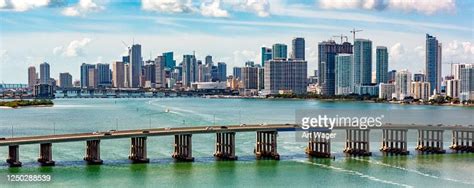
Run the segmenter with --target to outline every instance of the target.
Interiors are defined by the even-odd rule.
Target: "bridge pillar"
[[[11,145],[7,148],[9,149],[8,157],[6,161],[9,165],[11,167],[21,167],[22,165],[22,164],[19,160],[19,146],[17,145]]]
[[[387,154],[407,155],[409,152],[407,149],[407,135],[408,129],[382,129],[382,145],[380,149],[380,151],[381,151]]]
[[[90,140],[86,141],[86,154],[84,158],[85,161],[89,164],[102,164],[103,162],[100,158],[100,140]]]
[[[445,151],[443,148],[443,130],[430,130],[418,129],[418,141],[416,149],[417,150],[421,152],[432,153],[445,153]]]
[[[256,156],[257,159],[270,158],[270,159],[279,160],[280,156],[277,151],[277,136],[278,132],[276,131],[257,131],[256,140],[256,146],[254,152]]]
[[[221,160],[237,160],[237,156],[235,156],[235,132],[219,132],[217,133],[216,134],[216,141],[214,157]]]
[[[352,155],[361,156],[371,156],[369,140],[369,129],[361,130],[363,129],[346,129],[346,140],[344,152],[345,153]]]
[[[320,135],[327,133],[325,132],[319,132],[320,133],[318,136],[317,132],[309,132],[309,142],[305,152],[308,155],[313,157],[330,158],[331,156],[330,150],[331,146],[330,139],[322,136]]]
[[[175,135],[174,152],[172,155],[173,158],[178,161],[194,161],[194,157],[192,157],[192,134],[182,134],[178,135]]]
[[[148,163],[149,161],[149,159],[147,157],[147,148],[146,143],[147,137],[132,137],[131,140],[131,145],[129,159],[132,160],[133,163]]]
[[[450,149],[457,151],[466,152],[474,152],[474,131],[467,131],[453,130],[452,133],[452,145],[451,143]]]
[[[53,166],[55,165],[55,161],[52,160],[52,144],[50,143],[42,143],[41,145],[40,143],[39,157],[37,160],[41,165],[42,166]]]

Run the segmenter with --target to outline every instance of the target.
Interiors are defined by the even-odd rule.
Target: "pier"
[[[237,160],[236,152],[236,136],[242,132],[254,132],[256,136],[254,152],[256,159],[266,159],[279,160],[280,156],[277,149],[278,133],[286,131],[305,131],[298,124],[242,125],[187,127],[129,130],[68,134],[62,134],[6,138],[0,139],[0,146],[8,146],[8,153],[6,161],[10,167],[18,167],[22,165],[20,161],[20,145],[39,144],[39,164],[43,166],[51,166],[55,165],[52,154],[53,144],[67,142],[85,142],[85,153],[84,160],[88,164],[103,164],[100,154],[100,140],[115,139],[130,139],[130,149],[129,160],[133,163],[149,163],[147,152],[147,138],[155,136],[174,136],[174,150],[170,156],[177,161],[189,162],[194,161],[192,143],[192,135],[197,134],[216,134],[214,157],[218,160]],[[380,151],[390,154],[404,155],[408,154],[407,134],[411,129],[418,132],[416,149],[422,154],[437,153],[445,153],[443,146],[444,140],[443,133],[451,130],[452,134],[450,149],[457,152],[474,152],[474,127],[470,126],[426,125],[404,125],[386,124],[380,127],[374,127],[370,129],[362,129],[351,127],[335,127],[334,130],[346,130],[345,145],[343,151],[349,155],[360,156],[371,156],[369,132],[377,129],[382,131],[381,146]],[[318,136],[310,131],[310,135],[305,152],[308,156],[326,158],[331,157],[331,140]],[[320,129],[321,133],[331,133],[330,129]]]

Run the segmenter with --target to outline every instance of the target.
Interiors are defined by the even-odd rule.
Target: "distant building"
[[[266,94],[277,94],[282,92],[286,93],[289,92],[297,94],[301,94],[306,93],[307,66],[307,62],[303,60],[285,60],[281,59],[275,60],[266,61],[264,69],[265,81],[264,80]]]
[[[287,57],[287,45],[277,43],[279,44],[274,44],[272,47],[272,59],[276,60],[279,59],[286,59]]]
[[[390,71],[389,71],[387,75],[388,75],[388,83],[394,83],[395,81],[397,71],[396,70],[392,70]]]
[[[227,79],[227,68],[226,63],[222,62],[218,62],[217,66],[218,74],[218,81],[223,82],[225,82]]]
[[[194,55],[183,55],[182,70],[182,79],[183,87],[191,87],[191,83],[196,82],[197,80],[197,63],[196,59]]]
[[[414,73],[414,78],[413,78],[415,82],[424,82],[425,80],[425,75],[421,73],[416,73],[415,75]]]
[[[425,71],[426,77],[426,81],[430,83],[431,91],[437,90],[435,91],[439,94],[441,87],[441,77],[442,79],[441,72],[442,62],[441,60],[442,56],[441,45],[435,37],[428,34],[426,34],[426,52],[425,56],[426,58]]]
[[[155,69],[154,71],[156,87],[159,88],[166,88],[166,74],[165,69],[167,68],[166,64],[166,60],[165,56],[157,56],[159,57],[155,58],[155,66],[154,64]]]
[[[166,52],[162,54],[163,59],[164,61],[165,67],[170,69],[174,69],[175,66],[176,68],[176,60],[175,62],[173,55],[174,57],[173,52]]]
[[[272,48],[262,47],[261,50],[261,65],[264,66],[265,62],[272,59]]]
[[[50,99],[54,98],[54,93],[53,86],[49,84],[38,84],[34,86],[33,93],[34,97],[38,99]]]
[[[195,82],[193,83],[192,83],[191,87],[193,90],[204,91],[221,91],[226,89],[227,87],[226,82]]]
[[[139,88],[141,85],[140,81],[142,69],[142,62],[141,45],[139,44],[133,44],[129,51],[130,61],[130,68],[129,66],[130,72],[129,83],[131,88]]]
[[[431,95],[430,88],[430,83],[428,82],[413,82],[412,81],[410,89],[412,91],[410,92],[412,97],[415,99],[428,100]]]
[[[353,58],[352,54],[339,54],[334,58],[336,59],[335,76],[335,95],[346,95],[351,94],[353,89],[352,80],[352,64]]]
[[[233,75],[234,79],[240,79],[241,77],[241,69],[243,68],[239,67],[234,67],[233,70]]]
[[[378,84],[381,83],[388,83],[388,56],[389,58],[388,54],[387,47],[383,46],[377,46],[376,49],[376,82],[374,82]]]
[[[60,73],[59,78],[59,87],[62,88],[71,88],[73,87],[72,80],[72,75],[70,73],[66,72],[67,73]]]
[[[88,88],[97,88],[97,69],[93,68],[95,69],[88,69]]]
[[[354,71],[353,77],[354,85],[369,85],[371,84],[372,72],[372,41],[371,41],[367,39],[356,39],[355,42],[354,46],[354,50],[353,73]]]
[[[461,101],[474,100],[474,64],[468,64],[464,66],[466,67],[460,69],[460,99]]]
[[[89,70],[94,69],[95,69],[95,65],[91,64],[87,64],[83,63],[80,68],[81,68],[81,72],[80,70],[81,75],[80,76],[81,88],[85,88],[92,87],[89,84]]]
[[[379,86],[377,85],[356,85],[354,88],[355,91],[353,92],[359,95],[363,95],[378,96],[379,94]]]
[[[241,76],[242,76],[241,79],[243,87],[243,89],[258,89],[258,78],[259,80],[258,69],[260,68],[253,66],[246,66],[241,68],[242,71]]]
[[[50,76],[50,66],[47,62],[43,62],[45,63],[40,64],[40,84],[49,84]]]
[[[35,87],[33,86],[37,84],[38,77],[38,74],[37,74],[35,66],[30,66],[28,69],[28,87],[32,89]]]
[[[395,82],[395,92],[396,96],[395,96],[398,100],[402,100],[406,97],[411,96],[411,88],[410,90],[411,82],[411,73],[406,70],[402,70],[402,71],[397,72]]]
[[[395,92],[395,85],[393,84],[384,83],[380,83],[379,86],[379,98],[384,99],[392,99],[393,92],[394,94]]]
[[[446,95],[453,98],[459,98],[460,90],[460,81],[456,79],[452,79],[450,80],[446,80]]]
[[[454,78],[452,79],[456,79],[459,80],[460,78],[460,72],[462,68],[465,68],[466,64],[462,64],[458,63],[456,64],[451,64],[451,74]]]
[[[305,60],[305,42],[304,38],[299,37],[292,39],[292,52],[290,57],[293,59],[304,60]]]
[[[331,96],[335,95],[335,88],[336,84],[335,84],[336,54],[352,54],[352,45],[346,41],[342,44],[336,44],[336,42],[332,40],[328,40],[330,41],[325,41],[318,43],[318,66],[319,68],[318,83],[321,88],[321,95]]]
[[[263,90],[265,88],[264,81],[265,80],[264,77],[265,79],[264,74],[264,68],[262,67],[258,67],[258,90]]]
[[[125,84],[125,67],[124,63],[120,61],[117,61],[112,63],[112,73],[113,87],[118,88],[124,88]]]
[[[112,85],[112,77],[110,68],[109,64],[98,63],[96,66],[97,72],[97,87],[111,87]]]

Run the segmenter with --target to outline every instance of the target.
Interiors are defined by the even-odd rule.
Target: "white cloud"
[[[258,55],[255,51],[247,50],[242,50],[240,51],[238,50],[233,52],[234,58],[234,66],[244,66],[246,61],[253,61],[257,64],[261,62],[259,61],[258,60]]]
[[[201,5],[201,13],[203,16],[214,17],[228,17],[229,15],[227,11],[227,10],[222,9],[220,0],[214,0],[211,2],[203,2]]]
[[[446,62],[457,62],[468,63],[472,63],[474,59],[474,47],[473,43],[469,42],[460,42],[456,40],[450,41],[447,45],[443,44],[443,61]]]
[[[429,0],[320,0],[319,3],[320,7],[324,9],[355,9],[378,10],[386,10],[384,9],[399,10],[409,12],[419,12],[430,15],[439,12],[452,12],[456,10],[456,0],[439,0],[435,1]]]
[[[232,5],[235,10],[254,13],[261,17],[266,17],[270,15],[270,4],[268,0],[227,0],[223,2],[230,4],[231,5]]]
[[[65,57],[70,57],[85,56],[84,49],[91,41],[92,40],[88,38],[84,38],[80,40],[75,40],[71,41],[67,47],[59,46],[54,48],[53,50],[53,54],[58,55],[67,56]]]
[[[149,11],[154,11],[166,13],[186,13],[193,12],[197,9],[192,5],[192,0],[143,0],[141,1],[142,5],[142,9]]]
[[[100,11],[105,9],[105,7],[101,5],[100,5],[92,0],[79,0],[79,2],[74,6],[66,7],[61,13],[66,16],[80,16],[85,14],[89,12],[95,12]]]
[[[36,8],[48,6],[51,2],[50,0],[0,0],[0,9],[7,10],[11,10],[21,12],[30,10]]]

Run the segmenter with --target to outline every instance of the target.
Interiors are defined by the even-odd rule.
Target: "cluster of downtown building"
[[[373,71],[372,54],[373,50],[372,41],[367,39],[354,39],[354,45],[347,41],[338,43],[333,40],[318,42],[318,68],[313,76],[307,77],[307,62],[305,58],[305,38],[293,38],[290,53],[286,44],[279,43],[273,44],[271,48],[261,47],[261,60],[260,64],[250,61],[244,62],[242,67],[233,67],[233,74],[227,77],[227,65],[223,62],[219,62],[215,66],[211,56],[206,56],[204,62],[197,60],[195,55],[183,55],[181,63],[177,65],[172,52],[167,52],[153,59],[143,61],[140,44],[131,45],[128,56],[122,57],[122,61],[114,61],[111,66],[107,64],[82,64],[80,68],[81,72],[79,81],[72,82],[72,76],[68,73],[59,73],[59,88],[77,87],[90,89],[103,88],[149,88],[183,90],[224,90],[239,91],[239,95],[245,95],[304,94],[311,92],[326,96],[347,95],[364,95],[377,96],[384,99],[391,99],[395,98],[399,100],[409,97],[416,99],[427,100],[432,96],[443,95],[462,100],[474,100],[474,66],[470,64],[452,64],[452,74],[442,79],[441,73],[442,61],[442,50],[441,45],[436,38],[426,34],[426,58],[424,74],[420,73],[412,75],[408,70],[388,70],[389,64],[389,54],[386,46],[377,46],[375,52],[375,71]],[[28,69],[29,87],[55,86],[57,81],[49,77],[49,64],[43,62],[40,66],[39,80],[34,66]]]

